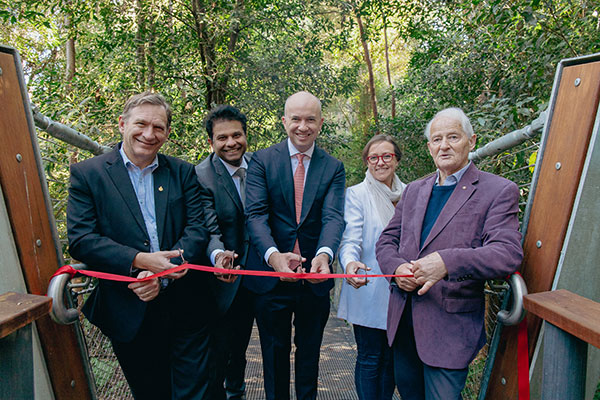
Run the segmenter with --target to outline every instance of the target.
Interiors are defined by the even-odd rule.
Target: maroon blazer
[[[437,251],[446,265],[449,274],[433,286],[425,295],[420,296],[414,291],[412,304],[413,324],[417,350],[421,360],[429,366],[454,369],[466,368],[485,343],[484,315],[485,311],[484,282],[488,279],[505,277],[517,270],[522,260],[523,255],[517,214],[519,195],[518,187],[512,181],[478,170],[472,163],[463,176],[441,212],[424,243],[423,247],[419,248],[422,225],[435,180],[435,175],[413,182],[407,186],[390,222],[382,233],[376,246],[376,256],[383,273],[391,274],[403,263],[418,259]],[[390,295],[387,328],[388,342],[392,345],[406,301],[407,293],[392,284]]]

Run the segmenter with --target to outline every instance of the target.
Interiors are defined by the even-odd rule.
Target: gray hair
[[[172,110],[169,104],[161,94],[148,91],[145,92],[141,93],[131,96],[126,102],[121,116],[123,120],[127,120],[132,109],[147,104],[158,106],[162,106],[165,110],[166,115],[167,119],[167,128],[169,128],[171,124],[172,114]]]
[[[428,141],[430,140],[430,132],[431,126],[434,120],[439,117],[444,117],[453,119],[459,121],[461,125],[463,131],[469,139],[474,133],[473,128],[469,119],[462,109],[454,107],[450,107],[442,110],[435,114],[435,115],[428,123],[424,131],[424,134]]]

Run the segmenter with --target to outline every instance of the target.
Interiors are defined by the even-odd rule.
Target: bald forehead
[[[285,115],[289,115],[289,111],[294,108],[301,107],[314,107],[318,113],[319,118],[321,115],[321,103],[319,99],[311,93],[307,92],[299,92],[292,95],[286,100],[285,105],[284,111]]]

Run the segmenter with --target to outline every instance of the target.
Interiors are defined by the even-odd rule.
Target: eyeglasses
[[[378,163],[379,159],[380,159],[386,164],[392,161],[395,156],[395,154],[391,153],[384,153],[386,154],[378,155],[372,155],[367,157],[367,162],[370,164],[374,165]]]

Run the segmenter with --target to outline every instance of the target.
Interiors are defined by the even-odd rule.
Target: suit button
[[[151,243],[147,240],[144,241],[144,246],[149,246],[150,244]]]

